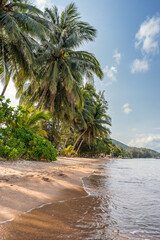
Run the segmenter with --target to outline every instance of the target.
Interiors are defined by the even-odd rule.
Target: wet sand
[[[1,240],[64,240],[68,239],[73,240],[87,240],[91,239],[104,240],[131,240],[135,239],[128,236],[121,235],[117,232],[109,230],[106,226],[101,228],[100,223],[97,219],[94,219],[94,207],[98,206],[97,199],[91,196],[86,196],[82,197],[78,197],[70,200],[58,202],[54,202],[53,204],[31,211],[30,213],[24,214],[16,218],[14,222],[7,223],[0,225]],[[77,192],[74,190],[67,190],[67,192],[64,191],[64,196],[66,196],[65,194],[72,196],[77,196]]]
[[[1,160],[0,163],[0,233],[0,240],[5,239],[9,240],[13,239],[33,239],[35,238],[29,236],[33,231],[35,235],[35,226],[38,227],[38,233],[39,231],[39,225],[45,229],[45,237],[43,238],[43,233],[37,236],[37,232],[35,239],[50,239],[46,237],[46,231],[52,227],[55,231],[54,234],[58,234],[62,229],[66,229],[66,231],[72,231],[68,225],[67,220],[65,223],[64,216],[68,215],[63,208],[58,208],[58,214],[60,213],[59,217],[57,216],[53,224],[53,218],[50,220],[48,214],[42,211],[42,215],[40,212],[41,209],[37,209],[26,214],[24,213],[40,206],[46,203],[52,203],[61,200],[67,200],[88,195],[83,189],[81,178],[93,173],[99,166],[107,160],[103,159],[68,158],[58,158],[58,161],[50,163],[48,162],[24,161],[26,160],[18,161],[13,161],[9,162]],[[5,223],[6,221],[14,219],[13,221]]]
[[[75,158],[58,158],[57,162],[48,162],[26,161],[25,160],[19,161],[0,161],[0,223],[9,219],[13,218],[18,215],[30,209],[41,205],[45,203],[52,202],[58,200],[63,200],[67,197],[66,192],[64,196],[64,190],[76,190],[76,194],[81,195],[86,194],[82,188],[81,177],[86,176],[96,170],[99,165],[106,160],[97,159]],[[75,195],[70,193],[68,196]]]

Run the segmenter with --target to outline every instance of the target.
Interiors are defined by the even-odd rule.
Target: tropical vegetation
[[[104,96],[104,92],[96,92],[94,85],[94,78],[95,76],[101,80],[104,76],[100,64],[96,58],[92,53],[82,50],[83,44],[95,40],[96,34],[96,29],[86,22],[82,21],[81,17],[74,3],[69,4],[60,15],[55,5],[50,9],[46,8],[43,12],[25,0],[0,0],[0,80],[4,86],[1,91],[0,106],[0,156],[9,159],[21,158],[55,160],[57,155],[57,149],[59,154],[68,156],[75,155],[87,155],[91,153],[94,155],[100,151],[109,152],[109,139],[111,120],[107,113],[108,109],[108,104]],[[14,81],[20,104],[16,109],[12,108],[9,101],[3,98],[10,80]]]
[[[17,107],[17,110],[9,106],[10,100],[4,100],[4,97],[0,97],[0,157],[8,159],[13,159],[22,158],[37,160],[44,159],[53,161],[56,160],[57,150],[53,147],[52,143],[43,137],[39,136],[43,134],[47,135],[45,131],[41,129],[41,127],[38,122],[48,119],[48,115],[44,112],[38,111],[34,112],[30,118],[29,116],[30,112],[28,110],[21,107]]]

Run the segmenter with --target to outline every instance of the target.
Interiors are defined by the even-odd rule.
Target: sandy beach
[[[0,223],[13,218],[33,208],[35,208],[43,204],[59,200],[65,200],[66,198],[70,198],[75,197],[79,195],[81,196],[86,194],[82,186],[81,177],[84,177],[96,170],[99,164],[105,160],[97,159],[75,158],[58,158],[57,162],[47,162],[27,161],[23,160],[19,161],[8,161],[0,160],[0,165]]]
[[[94,181],[95,176],[99,177],[99,174],[103,168],[103,164],[108,160],[106,159],[69,158],[58,158],[57,162],[45,162],[27,161],[23,160],[19,161],[0,161],[0,240],[64,240],[68,239],[73,240],[91,239],[108,240],[129,240],[140,239],[135,236],[129,234],[125,235],[114,229],[112,230],[107,227],[109,225],[101,225],[101,208],[100,210],[101,203],[98,199],[91,195],[87,194],[83,186],[83,182],[86,185],[89,176],[93,177],[92,181]]]

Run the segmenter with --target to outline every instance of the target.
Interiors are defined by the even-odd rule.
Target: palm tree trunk
[[[9,80],[5,85],[2,91],[1,96],[4,96],[5,93],[9,82]]]
[[[80,143],[78,147],[77,152],[78,153],[82,144],[84,140],[84,138],[83,138]]]
[[[5,62],[4,49],[3,40],[2,42],[2,46],[3,60],[4,64],[3,62],[4,66],[4,70],[3,68],[4,74],[5,85],[2,91],[1,96],[4,96],[5,93],[10,80],[11,72],[12,71],[9,72],[6,68]]]
[[[74,150],[76,146],[76,145],[81,138],[85,133],[87,131],[88,127],[82,132],[82,133],[76,140],[73,146],[72,151],[74,151]],[[71,155],[70,153],[69,157]]]
[[[50,109],[52,114],[54,111],[54,104],[55,98],[55,94],[52,94],[51,92],[51,106]]]
[[[40,106],[41,105],[44,98],[46,94],[50,84],[50,81],[46,86],[41,96],[38,104],[35,110],[37,110]]]
[[[72,124],[72,120],[69,124],[69,128],[68,135],[65,141],[63,148],[64,151],[65,148],[67,143],[70,136],[70,129]]]
[[[63,148],[63,151],[65,149],[67,142],[69,138],[69,135],[68,135],[65,141]]]

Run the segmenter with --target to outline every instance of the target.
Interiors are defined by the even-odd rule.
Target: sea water
[[[114,159],[106,162],[101,169],[87,179],[84,179],[84,183],[87,190],[92,198],[96,199],[98,204],[96,204],[94,214],[95,222],[100,223],[96,233],[96,227],[91,239],[107,239],[107,231],[111,229],[111,232],[117,232],[119,236],[124,234],[130,238],[134,237],[140,239],[160,239],[160,160],[156,159]],[[100,229],[103,230],[100,234]],[[95,238],[97,234],[98,238]]]

